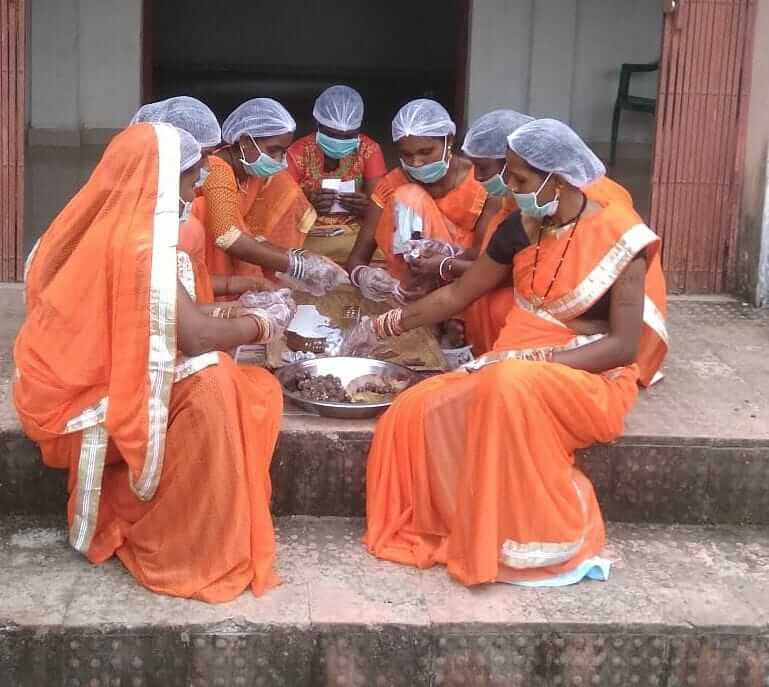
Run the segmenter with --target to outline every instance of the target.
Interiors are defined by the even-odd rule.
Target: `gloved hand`
[[[345,270],[331,260],[323,256],[312,254],[303,254],[300,258],[302,262],[301,269],[301,277],[296,278],[289,275],[281,273],[277,275],[282,283],[293,289],[306,292],[314,296],[322,296],[345,284],[349,284],[349,278]]]
[[[382,340],[377,335],[373,326],[373,321],[369,316],[364,316],[361,321],[346,333],[343,338],[340,349],[340,355],[345,356],[352,356],[365,357],[380,345]]]
[[[245,307],[241,305],[240,316],[246,316],[253,317],[260,320],[268,326],[265,335],[259,338],[258,343],[263,343],[271,340],[281,335],[285,330],[293,318],[296,312],[296,305],[290,296],[280,301],[255,308]]]
[[[239,304],[245,308],[263,308],[276,303],[284,303],[295,309],[295,304],[292,297],[290,289],[283,288],[276,291],[248,291],[242,294],[239,299]]]
[[[406,251],[403,255],[405,262],[410,265],[412,261],[421,258],[440,257],[454,257],[462,253],[464,249],[452,245],[447,242],[435,239],[414,239],[406,241]]]
[[[368,299],[377,302],[382,302],[392,298],[399,303],[405,302],[405,296],[400,287],[400,282],[384,269],[365,266],[358,266],[353,271],[351,276],[354,285],[358,286],[363,296]]]

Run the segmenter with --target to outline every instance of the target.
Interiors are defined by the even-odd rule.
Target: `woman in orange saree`
[[[408,262],[411,239],[426,239],[440,241],[459,250],[469,248],[473,243],[476,229],[485,206],[487,194],[472,173],[472,166],[465,158],[451,154],[456,127],[446,110],[437,102],[425,99],[410,101],[397,113],[392,124],[393,141],[397,143],[401,161],[401,169],[394,169],[382,178],[371,197],[372,201],[347,265],[353,282],[367,298],[380,301],[393,297],[402,300],[418,279],[410,273]],[[367,266],[378,246],[384,256],[387,270]]]
[[[461,276],[485,250],[500,224],[516,211],[517,207],[505,182],[505,162],[508,135],[534,118],[511,110],[495,110],[480,117],[470,126],[461,149],[473,165],[475,178],[479,181],[489,195],[488,205],[490,218],[483,230],[481,240],[472,248],[453,260],[445,260],[443,271],[449,281]],[[465,330],[468,341],[472,346],[474,355],[478,356],[491,350],[513,305],[513,290],[510,284],[491,291],[473,302],[464,312]],[[436,259],[428,258],[416,260],[415,269],[440,272],[440,263],[436,264]]]
[[[288,150],[288,171],[300,186],[319,215],[305,244],[308,249],[328,257],[341,264],[346,262],[359,232],[361,223],[369,204],[369,198],[381,177],[387,173],[385,161],[379,144],[361,132],[364,112],[363,99],[357,91],[346,85],[334,85],[323,91],[315,101],[313,114],[318,130],[294,142]],[[343,192],[330,188],[330,183],[347,182],[354,188]]]
[[[314,224],[316,214],[300,187],[287,171],[286,152],[292,141],[296,125],[292,117],[280,103],[268,98],[255,98],[244,103],[234,110],[223,124],[222,135],[226,145],[209,158],[209,172],[202,189],[202,196],[195,201],[193,213],[204,225],[208,234],[206,261],[211,274],[221,275],[270,276],[277,272],[283,273],[310,292],[320,295],[348,281],[345,271],[326,258],[305,253],[302,248],[307,233]]]
[[[489,194],[485,215],[489,218],[479,229],[475,244],[460,255],[449,259],[445,254],[421,256],[412,261],[411,270],[424,275],[439,274],[442,263],[446,281],[450,281],[462,275],[486,248],[497,230],[518,208],[508,187],[505,160],[508,149],[507,139],[513,132],[534,118],[511,110],[495,110],[482,116],[472,124],[465,137],[462,150],[473,164],[475,176]],[[503,326],[514,301],[513,286],[503,286],[483,296],[469,306],[464,314],[466,336],[476,356],[491,350]],[[612,202],[624,203],[632,208],[632,199],[624,188],[607,177],[603,176],[583,189],[586,196],[602,205]],[[522,237],[521,249],[527,245],[526,239]]]
[[[57,217],[40,241],[26,273],[27,317],[15,343],[14,401],[25,432],[39,444],[45,465],[69,470],[68,522],[71,545],[95,564],[117,555],[136,580],[155,592],[215,602],[231,600],[249,587],[258,595],[278,582],[273,570],[274,542],[271,516],[269,467],[282,413],[281,389],[273,377],[261,369],[239,369],[223,350],[276,335],[292,316],[290,302],[249,311],[196,305],[197,288],[188,256],[176,249],[179,224],[188,210],[199,171],[200,148],[190,135],[163,124],[136,124],[114,138],[88,182]]]
[[[200,179],[195,186],[198,194],[209,172],[208,156],[221,146],[221,128],[214,113],[203,101],[187,96],[176,96],[161,101],[148,103],[140,107],[132,119],[130,124],[145,123],[166,123],[191,134],[201,147],[202,162]],[[238,296],[250,290],[261,290],[268,287],[264,280],[249,276],[211,275],[206,265],[206,243],[205,228],[200,219],[190,214],[186,221],[180,224],[179,230],[178,249],[186,253],[192,262],[198,289],[198,303],[212,303],[215,296]]]
[[[625,416],[637,399],[637,384],[650,384],[666,355],[665,288],[660,265],[658,238],[627,205],[613,203],[603,206],[588,199],[581,190],[604,172],[603,165],[571,129],[555,120],[538,120],[514,132],[507,160],[511,185],[524,216],[533,245],[515,254],[512,267],[517,299],[493,351],[468,365],[465,370],[432,378],[403,393],[378,423],[367,468],[367,547],[377,557],[419,567],[446,564],[451,575],[466,586],[498,581],[532,584],[572,583],[606,562],[597,558],[605,542],[605,529],[591,481],[574,465],[574,450],[620,436]],[[510,276],[510,266],[494,259],[510,247],[506,237],[498,233],[489,249],[461,279],[402,309],[393,310],[374,320],[364,320],[346,337],[342,352],[364,351],[384,338],[447,317]]]

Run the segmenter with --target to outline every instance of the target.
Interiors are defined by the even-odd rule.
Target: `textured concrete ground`
[[[325,516],[278,518],[278,568],[284,583],[258,600],[248,593],[232,603],[216,606],[156,596],[137,586],[116,560],[95,568],[67,547],[64,528],[64,473],[42,469],[36,447],[23,436],[8,397],[12,340],[23,315],[20,288],[5,285],[0,292],[0,464],[0,687],[237,686],[433,687],[466,685],[484,687],[633,686],[767,687],[769,683],[769,529],[742,525],[769,523],[769,313],[723,299],[673,300],[670,307],[671,352],[662,382],[643,393],[628,420],[626,435],[613,445],[593,447],[577,457],[596,486],[604,513],[610,518],[608,555],[615,563],[611,581],[553,590],[536,590],[494,585],[468,590],[452,582],[443,568],[421,571],[373,560],[361,545],[362,520],[336,517],[363,514],[366,454],[375,422],[334,422],[288,409],[272,467],[275,514]]]
[[[596,486],[606,515],[615,520],[702,523],[769,524],[769,361],[769,311],[754,309],[726,299],[673,300],[670,305],[671,353],[664,369],[666,379],[644,392],[628,418],[626,435],[613,445],[593,447],[577,456]],[[273,510],[278,515],[360,516],[364,511],[365,460],[375,421],[338,421],[320,418],[287,407],[283,429],[272,467],[274,487]],[[22,316],[21,291],[16,287],[0,288],[0,306],[7,315],[0,328],[0,373],[4,374],[0,390],[0,514],[62,512],[64,499],[64,475],[41,467],[36,447],[23,437],[7,394],[11,342]]]
[[[558,589],[526,589],[499,584],[467,589],[450,580],[443,566],[421,571],[370,558],[361,543],[362,522],[338,518],[285,518],[278,520],[278,569],[284,584],[258,599],[247,593],[232,603],[216,606],[157,596],[139,587],[116,561],[94,568],[67,547],[64,530],[44,519],[5,519],[0,526],[0,569],[4,571],[4,589],[0,601],[0,624],[13,631],[0,635],[0,647],[37,657],[37,662],[14,667],[16,684],[109,685],[497,685],[752,685],[763,687],[769,676],[769,531],[748,528],[635,525],[611,525],[609,555],[615,562],[611,580]],[[58,681],[33,682],[36,672],[56,665],[62,672]]]

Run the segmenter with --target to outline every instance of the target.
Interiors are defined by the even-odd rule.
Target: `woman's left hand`
[[[417,257],[409,259],[409,268],[412,273],[422,276],[435,276],[439,274],[440,265],[446,256],[431,254],[429,255],[421,255]]]
[[[355,192],[351,193],[342,193],[338,194],[338,201],[347,211],[356,216],[361,217],[365,215],[369,205],[369,198],[365,193],[359,192]]]

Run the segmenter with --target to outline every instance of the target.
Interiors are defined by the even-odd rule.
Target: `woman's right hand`
[[[321,215],[329,214],[330,211],[336,198],[336,191],[325,189],[321,189],[312,194],[311,202],[317,213]]]
[[[364,316],[359,323],[345,334],[340,347],[340,355],[347,356],[365,357],[371,354],[381,343],[381,341],[376,334],[373,325],[373,320],[367,316]]]
[[[399,281],[384,269],[366,266],[360,266],[353,269],[354,277],[354,282],[358,287],[364,297],[375,302],[383,302],[393,298],[399,302],[403,302],[404,296],[401,290]]]

